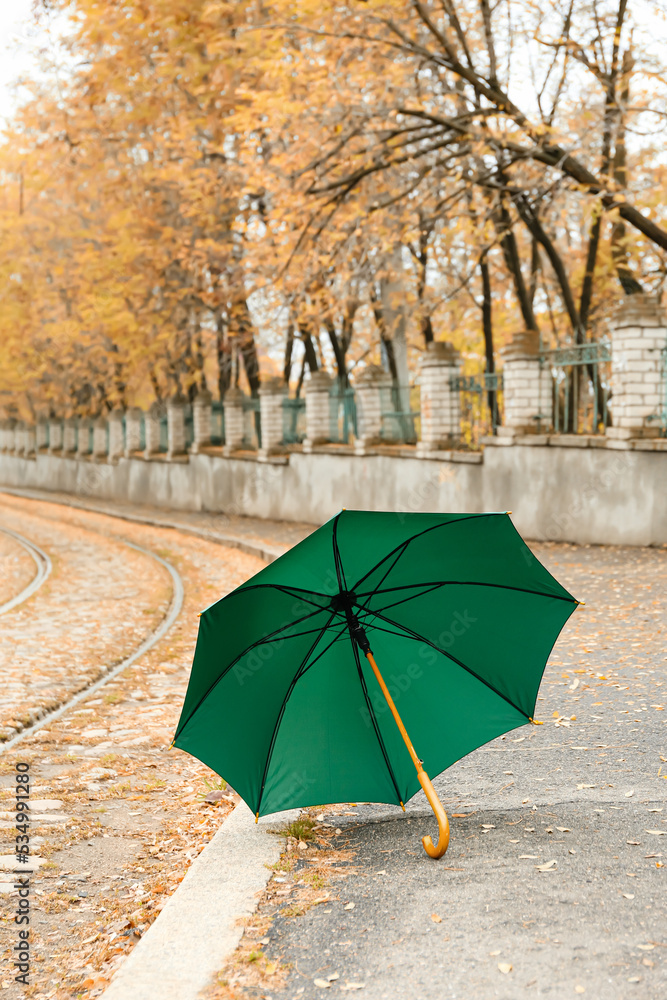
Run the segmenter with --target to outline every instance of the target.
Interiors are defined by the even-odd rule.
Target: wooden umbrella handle
[[[438,859],[444,855],[449,845],[450,831],[447,815],[427,773],[422,768],[418,773],[418,778],[423,789],[437,819],[439,832],[437,845],[434,845],[430,836],[422,837],[422,843],[426,852],[431,858]]]
[[[387,687],[380,672],[372,652],[368,649],[365,654],[371,666],[417,771],[419,781],[433,810],[438,823],[439,832],[438,843],[434,845],[430,836],[422,837],[422,843],[425,850],[430,857],[437,859],[443,856],[448,849],[450,834],[448,818],[429,777],[423,768],[423,762],[417,755]]]

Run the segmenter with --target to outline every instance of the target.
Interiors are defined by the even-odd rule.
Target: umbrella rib
[[[358,674],[362,690],[366,703],[369,714],[372,720],[374,730],[396,793],[399,802],[402,806],[403,801],[384,741],[381,734],[374,709],[368,691],[365,678],[362,670],[357,643],[350,635],[350,640],[352,645]]]
[[[308,660],[334,617],[333,612],[311,646],[293,677],[283,699],[272,733],[261,783],[259,795],[255,812],[258,816],[261,806],[261,802],[272,758],[278,731],[289,699],[298,681],[305,671]],[[317,658],[318,660],[339,637],[338,634]]]
[[[222,672],[208,688],[201,697],[188,716],[178,728],[174,737],[175,741],[205,700],[212,692],[218,684],[239,661],[242,657],[246,655],[258,646],[277,637],[284,629],[313,617],[320,611],[327,610],[319,607],[318,611],[311,612],[301,618],[285,624],[262,639],[256,641],[241,651],[225,668]],[[285,638],[292,638],[292,636],[288,636]],[[308,632],[300,634],[310,634]]]
[[[333,523],[332,539],[333,547],[334,560],[339,588],[342,591],[347,589],[342,559],[338,545],[337,536],[337,532],[338,522],[342,513],[340,511],[335,517]]]
[[[402,555],[409,544],[418,538],[432,531],[455,524],[460,524],[466,521],[482,517],[489,517],[502,516],[495,513],[476,513],[450,521],[431,526],[403,541],[388,553],[377,563],[360,578],[352,589],[356,593],[360,584],[365,580],[398,550],[402,548],[404,550],[398,556]]]
[[[415,594],[378,610],[387,610],[414,598],[423,596],[427,593],[440,587],[449,585],[486,587],[507,590],[564,601],[571,603],[577,603],[573,597],[545,593],[540,591],[503,584],[481,581],[470,581],[446,580],[444,581],[430,581],[425,583],[404,585],[373,591],[367,594],[363,593],[359,597],[372,597],[380,594],[384,594],[411,589],[428,588],[422,593]],[[364,609],[370,610],[364,605]]]
[[[501,692],[487,680],[462,661],[457,658],[447,651],[442,649],[425,637],[403,625],[386,617],[379,612],[370,611],[371,614],[375,614],[384,621],[403,631],[404,635],[423,642],[455,663],[470,674],[523,715],[527,720],[531,717],[518,706],[506,695]]]

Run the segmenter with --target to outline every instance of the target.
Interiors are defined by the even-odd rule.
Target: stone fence
[[[263,382],[255,401],[236,388],[229,389],[220,405],[203,392],[190,404],[178,397],[148,409],[111,412],[105,417],[74,419],[43,418],[32,424],[9,419],[0,422],[0,451],[30,459],[42,453],[113,465],[123,458],[185,462],[189,455],[219,450],[224,455],[251,453],[261,461],[276,461],[286,452],[297,448],[307,454],[325,447],[348,448],[356,455],[366,455],[386,445],[397,445],[421,458],[436,458],[449,451],[465,449],[462,400],[474,379],[462,376],[462,358],[449,342],[434,342],[421,358],[418,408],[401,411],[395,402],[391,379],[381,368],[369,364],[355,381],[354,389],[341,390],[325,371],[315,372],[305,386],[305,399],[289,399],[286,384],[274,377]],[[557,434],[560,445],[666,450],[667,396],[667,320],[656,298],[637,294],[624,301],[611,324],[610,343],[603,353],[594,345],[542,353],[535,334],[520,331],[502,352],[503,369],[492,384],[502,388],[505,418],[496,435],[481,437],[482,444],[505,445],[518,441],[542,446]],[[569,428],[557,415],[562,403],[556,365],[560,353],[588,376],[603,356],[610,365],[604,397],[610,396],[611,427],[593,420],[591,434],[559,433]],[[477,394],[483,397],[490,381],[476,383]]]

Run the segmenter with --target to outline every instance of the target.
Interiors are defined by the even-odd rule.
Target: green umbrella
[[[439,821],[438,845],[423,837],[424,848],[435,858],[445,853],[449,836],[447,818],[422,764],[436,774],[492,738],[532,721],[538,689],[553,642],[578,603],[530,552],[506,513],[487,514],[398,513],[344,510],[255,576],[202,613],[192,671],[174,743],[225,777],[257,816],[293,807],[347,801],[406,802],[422,785]],[[407,732],[420,750],[417,756]]]

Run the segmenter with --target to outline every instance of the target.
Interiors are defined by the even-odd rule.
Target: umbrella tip
[[[400,804],[403,811],[404,812],[406,811],[405,808],[404,804],[401,800]]]
[[[175,741],[176,740],[172,740],[172,741],[170,744],[168,749],[170,750],[174,747]]]
[[[259,817],[259,812],[257,811],[255,815],[255,822],[257,825]]]
[[[511,515],[512,513],[512,511],[509,511],[509,510],[505,512],[507,515]]]
[[[532,717],[529,717],[529,722],[534,725],[543,725],[543,722],[536,720]]]
[[[585,602],[577,601],[576,603],[581,606],[585,606]]]

